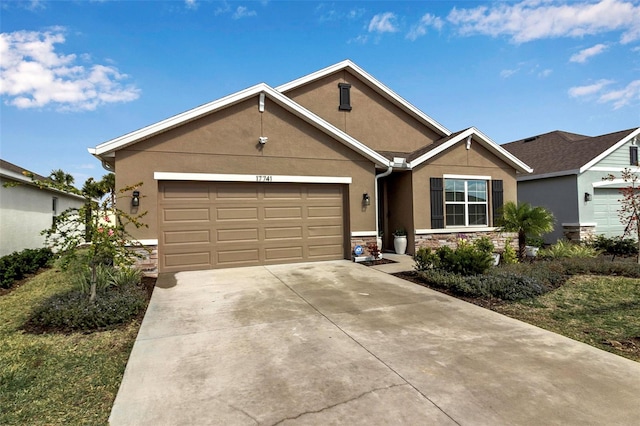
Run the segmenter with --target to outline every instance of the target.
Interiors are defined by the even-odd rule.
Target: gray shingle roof
[[[502,147],[533,168],[533,175],[537,175],[577,170],[620,141],[636,129],[630,129],[593,137],[560,131],[555,131],[505,144]]]

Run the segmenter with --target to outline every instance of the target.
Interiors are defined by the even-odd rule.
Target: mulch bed
[[[372,266],[385,264],[396,263],[398,263],[394,261],[389,259],[383,258],[382,259],[378,259],[373,261],[369,261],[357,262],[360,264],[367,266]]]

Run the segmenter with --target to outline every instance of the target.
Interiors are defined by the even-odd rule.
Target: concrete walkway
[[[503,316],[349,261],[329,262],[179,273],[174,275],[161,275],[136,341],[109,421],[114,425],[291,425],[388,425],[637,425],[640,418],[640,364]]]

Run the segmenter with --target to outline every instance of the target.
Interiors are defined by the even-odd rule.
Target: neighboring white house
[[[5,255],[28,248],[42,248],[46,237],[40,234],[42,230],[50,228],[55,217],[70,207],[79,208],[84,204],[84,198],[80,196],[50,189],[40,189],[32,184],[31,179],[22,174],[27,170],[0,159],[0,257]],[[18,181],[21,185],[6,188],[4,184]],[[38,180],[46,180],[47,178],[35,175]]]

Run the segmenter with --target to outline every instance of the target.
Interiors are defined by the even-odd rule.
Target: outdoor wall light
[[[131,204],[133,207],[138,207],[140,202],[140,192],[138,191],[133,191],[132,197]]]
[[[584,201],[587,202],[592,201],[592,195],[590,193],[586,192],[585,191],[584,197]]]
[[[368,206],[371,204],[370,197],[368,193],[363,193],[363,195],[362,202],[364,206]]]

